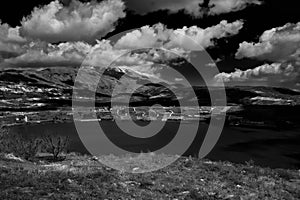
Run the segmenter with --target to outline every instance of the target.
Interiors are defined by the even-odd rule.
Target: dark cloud
[[[215,15],[224,13],[228,13],[241,10],[245,8],[250,5],[260,5],[262,1],[258,0],[126,0],[128,8],[131,9],[140,14],[146,14],[150,12],[153,12],[161,10],[167,10],[172,13],[175,13],[183,9],[186,13],[196,17],[201,17],[205,14],[206,15]]]
[[[72,1],[73,0],[59,0],[65,7],[69,6]]]

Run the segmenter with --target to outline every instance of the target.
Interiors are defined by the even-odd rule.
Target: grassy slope
[[[300,172],[289,170],[260,168],[249,164],[242,165],[220,162],[213,162],[188,158],[181,158],[170,166],[161,170],[154,172],[142,174],[134,174],[117,171],[106,167],[90,157],[82,156],[69,155],[66,160],[58,163],[43,163],[19,162],[10,160],[0,159],[0,199],[273,199],[300,199]],[[157,156],[158,161],[163,158]]]

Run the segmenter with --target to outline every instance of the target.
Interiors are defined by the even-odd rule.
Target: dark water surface
[[[233,127],[225,127],[217,144],[212,151],[206,158],[216,161],[222,160],[237,163],[244,163],[247,161],[253,160],[256,165],[264,166],[274,168],[283,168],[300,169],[300,129],[282,130],[278,131],[274,130]],[[179,122],[168,122],[166,126],[159,135],[147,139],[133,140],[129,140],[125,134],[121,134],[117,126],[111,121],[103,121],[99,123],[113,141],[117,141],[117,144],[128,151],[137,152],[143,151],[144,152],[154,151],[169,143],[175,137]],[[75,127],[74,123],[65,123],[61,124],[39,124],[13,127],[10,131],[17,133],[25,134],[29,136],[38,137],[47,134],[69,136],[71,141],[69,148],[70,151],[88,154],[89,153],[81,141]],[[200,124],[197,136],[190,147],[186,149],[185,155],[197,155],[208,127],[208,124]],[[96,141],[92,134],[90,137],[87,129],[87,137],[93,145],[103,145],[100,141]],[[195,123],[184,123],[187,129],[192,126],[195,126]],[[104,155],[110,152],[103,152]],[[126,121],[121,123],[127,123]]]

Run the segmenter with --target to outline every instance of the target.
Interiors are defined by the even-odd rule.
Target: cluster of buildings
[[[65,111],[60,111],[62,110],[58,111],[49,111],[29,112],[6,112],[0,113],[0,126],[3,125],[19,125],[26,124],[43,123],[47,122],[56,123],[72,121],[73,117],[71,112]]]
[[[211,107],[199,107],[201,108],[185,107],[180,108],[178,107],[146,107],[148,106],[142,107],[133,107],[119,106],[115,106],[111,108],[106,107],[102,108],[91,109],[83,108],[76,112],[80,115],[76,117],[76,120],[87,121],[89,119],[93,120],[97,117],[98,120],[131,120],[148,121],[163,120],[161,121],[174,120],[197,120],[202,119],[204,120],[210,116],[212,109]]]
[[[6,112],[0,113],[0,125],[10,125],[42,123],[48,122],[51,123],[56,123],[69,122],[73,121],[73,119],[81,121],[88,121],[95,120],[99,121],[104,120],[126,120],[149,121],[161,120],[162,121],[175,120],[173,121],[182,120],[208,120],[212,115],[216,114],[220,114],[227,111],[230,108],[220,108],[204,106],[202,107],[158,107],[133,107],[119,106],[115,106],[111,108],[107,107],[95,108],[89,108],[83,107],[75,112],[78,114],[75,116],[71,110],[41,111],[37,112]]]

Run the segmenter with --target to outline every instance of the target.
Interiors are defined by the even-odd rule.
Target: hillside
[[[291,200],[300,198],[300,176],[299,171],[290,170],[274,169],[256,167],[250,162],[243,165],[239,165],[226,162],[214,162],[189,158],[182,158],[166,168],[154,172],[142,174],[132,174],[113,170],[102,165],[95,159],[85,156],[68,155],[66,160],[61,162],[55,163],[42,162],[34,163],[22,161],[5,159],[1,158],[0,163],[0,173],[1,177],[0,194],[0,199],[18,199],[20,196],[23,199],[192,199],[205,199],[209,200],[226,199],[268,199],[272,200],[287,199]],[[161,156],[154,156],[151,161],[155,160],[159,162],[164,158]],[[147,158],[142,163],[146,166],[152,163]]]
[[[9,69],[0,71],[0,110],[11,110],[26,109],[30,110],[37,109],[56,109],[59,107],[70,107],[72,103],[72,95],[74,83],[78,69],[74,68],[56,67],[51,68],[39,69]],[[170,89],[177,91],[180,99],[188,105],[190,101],[196,101],[192,97],[190,89],[184,87],[175,83],[167,83],[162,80],[152,78],[137,74],[132,71],[126,71],[118,69],[111,69],[106,71],[97,85],[94,81],[100,73],[92,69],[80,77],[76,88],[80,95],[90,97],[92,92],[97,90],[96,101],[99,105],[104,104],[109,104],[114,87],[118,86],[118,90],[113,97],[118,102],[122,103],[126,97],[131,96],[131,102],[143,105],[152,105],[158,103],[165,105],[172,105],[176,104],[176,98]],[[227,100],[229,104],[248,105],[286,105],[291,106],[300,104],[300,92],[285,88],[253,87],[237,87],[226,87]],[[200,105],[210,105],[210,100],[208,91],[206,87],[194,87]],[[213,92],[219,93],[220,88],[213,88]],[[134,87],[139,90],[132,91]],[[122,81],[118,80],[122,77]]]

